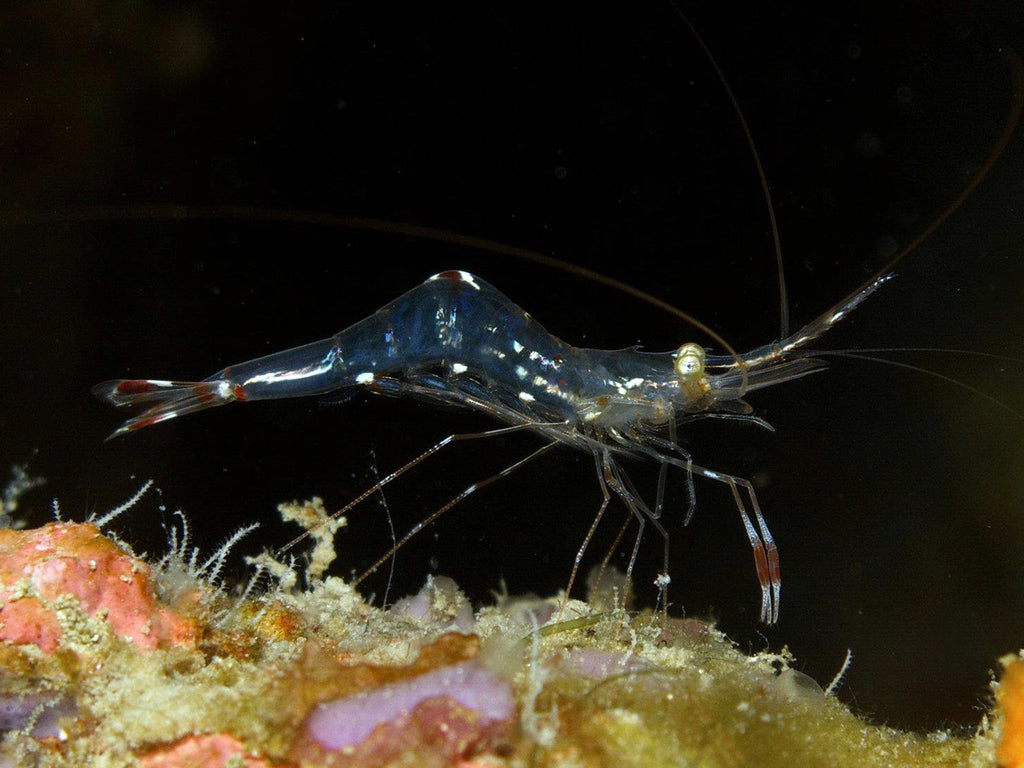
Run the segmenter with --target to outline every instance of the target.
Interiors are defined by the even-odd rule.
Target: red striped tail
[[[96,396],[118,407],[131,406],[149,406],[144,412],[127,420],[110,435],[108,439],[173,418],[227,403],[236,398],[225,382],[201,382],[132,379],[104,381],[94,386],[91,391]]]

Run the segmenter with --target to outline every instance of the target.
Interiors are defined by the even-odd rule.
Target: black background
[[[273,222],[254,210],[229,220],[149,218],[141,205],[231,205],[365,215],[475,235],[552,254],[622,279],[690,311],[744,349],[778,337],[778,303],[767,217],[743,135],[707,60],[670,6],[659,4],[334,3],[260,10],[247,3],[8,3],[0,13],[0,294],[2,381],[0,462],[30,464],[50,482],[25,500],[21,511],[42,523],[54,495],[70,517],[113,507],[151,476],[163,490],[120,521],[119,531],[141,548],[159,552],[173,508],[185,509],[203,546],[212,547],[244,520],[265,526],[242,549],[281,544],[295,533],[277,522],[276,502],[320,493],[335,508],[371,481],[449,433],[488,428],[487,419],[412,402],[364,398],[331,407],[310,399],[226,408],[102,443],[120,417],[87,394],[91,383],[113,377],[202,378],[223,366],[328,335],[371,312],[436,271],[460,267],[484,276],[564,339],[580,346],[670,348],[698,336],[678,320],[590,281],[494,254],[395,234]],[[777,434],[716,422],[686,428],[685,443],[704,466],[753,478],[781,550],[784,580],[781,623],[766,631],[757,624],[758,593],[748,548],[726,488],[698,483],[699,514],[685,531],[672,511],[674,612],[714,616],[746,649],[790,647],[805,672],[826,683],[850,646],[856,657],[841,696],[877,720],[913,727],[974,726],[995,659],[1024,643],[1023,422],[978,397],[917,373],[840,360],[829,371],[750,398]],[[959,193],[994,144],[1009,109],[1011,80],[998,48],[1024,44],[1017,3],[834,3],[828,5],[685,6],[729,77],[763,155],[781,224],[794,324],[808,321],[857,286],[930,222]],[[901,266],[899,278],[830,335],[823,347],[937,346],[1024,355],[1022,146],[1019,135],[965,207]],[[451,575],[479,601],[504,580],[512,593],[560,589],[600,497],[590,457],[562,450],[452,511],[399,555],[391,595],[415,591],[429,571]],[[535,437],[456,447],[388,489],[387,500],[399,533],[453,493],[532,450]],[[1024,365],[929,353],[902,357],[984,389],[1018,410]],[[389,543],[384,513],[375,501],[356,511],[339,539],[340,574],[368,565]],[[649,540],[637,573],[641,601],[651,602],[660,549]],[[380,598],[384,572],[366,583]]]

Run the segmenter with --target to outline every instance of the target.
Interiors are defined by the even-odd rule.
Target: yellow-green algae
[[[915,735],[865,723],[834,698],[813,689],[791,684],[788,674],[777,675],[768,657],[746,657],[714,630],[701,639],[675,639],[670,647],[661,647],[656,635],[660,617],[645,614],[629,623],[639,640],[632,648],[638,657],[652,663],[650,668],[638,672],[614,674],[596,683],[568,676],[552,676],[538,700],[538,709],[558,712],[558,733],[550,746],[536,751],[535,765],[658,766],[995,766],[989,737],[957,738],[947,734]],[[627,642],[599,642],[600,647],[626,649]],[[582,646],[588,639],[576,639]]]
[[[869,724],[814,687],[803,686],[783,655],[746,656],[709,624],[646,612],[630,615],[554,598],[529,604],[507,599],[477,612],[475,629],[483,662],[507,677],[519,700],[519,721],[506,748],[480,758],[482,766],[691,766],[828,767],[915,766],[994,766],[995,728],[981,729],[973,739],[945,733],[918,735]],[[311,703],[331,689],[332,682],[317,676],[337,669],[337,660],[387,669],[413,663],[422,649],[452,629],[442,620],[425,621],[368,606],[342,579],[315,578],[309,591],[280,588],[239,601],[212,585],[196,579],[194,594],[209,625],[205,642],[195,649],[174,648],[145,652],[112,635],[101,620],[74,621],[74,606],[61,605],[62,623],[70,630],[66,646],[46,657],[31,646],[0,648],[0,663],[19,690],[59,690],[77,701],[79,721],[68,722],[59,744],[41,745],[23,733],[7,733],[0,751],[19,766],[132,767],[145,749],[198,733],[231,733],[255,753],[289,766],[288,747]],[[156,572],[166,594],[189,594],[182,584],[190,571],[166,566]],[[530,618],[545,606],[557,606],[547,627],[539,628]],[[440,617],[458,596],[442,590],[434,592]],[[613,663],[596,676],[588,654]],[[405,755],[401,764],[416,764],[416,755]]]

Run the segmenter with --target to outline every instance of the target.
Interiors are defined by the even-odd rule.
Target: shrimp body
[[[452,441],[526,428],[548,439],[548,445],[483,482],[474,484],[411,531],[401,543],[459,500],[557,444],[567,444],[593,454],[604,500],[577,555],[569,585],[570,589],[584,551],[614,491],[640,525],[627,572],[631,574],[645,523],[651,523],[664,539],[664,567],[668,569],[668,533],[659,521],[666,471],[671,466],[685,471],[693,510],[693,474],[729,485],[752,549],[762,594],[761,620],[777,622],[780,587],[778,554],[749,481],[697,466],[674,439],[678,421],[718,412],[756,421],[742,397],[746,392],[811,373],[825,365],[800,349],[841,319],[888,278],[880,276],[788,338],[742,355],[710,356],[696,343],[685,343],[672,353],[645,353],[637,349],[605,350],[575,347],[547,332],[537,321],[488,283],[465,271],[449,271],[435,275],[366,318],[328,338],[228,367],[201,382],[140,379],[106,381],[93,387],[94,394],[118,406],[149,406],[140,414],[124,422],[110,437],[225,403],[317,395],[341,389],[364,388],[380,394],[408,395],[479,410],[510,426],[474,435],[450,436],[349,504],[343,512],[408,468]],[[642,501],[617,458],[627,456],[653,459],[661,464],[656,505],[649,506]],[[668,582],[667,571],[657,582],[662,589]]]
[[[226,403],[317,395],[344,388],[361,387],[387,394],[402,394],[408,390],[473,407],[476,403],[513,421],[559,423],[594,434],[639,423],[664,424],[672,413],[692,413],[709,407],[715,400],[700,364],[681,378],[673,355],[577,348],[548,333],[536,320],[487,282],[467,272],[453,271],[437,274],[368,317],[330,337],[225,368],[201,382],[153,380],[122,380],[100,383],[92,391],[117,406],[155,403],[148,410],[124,423],[113,435],[145,427],[180,415]]]

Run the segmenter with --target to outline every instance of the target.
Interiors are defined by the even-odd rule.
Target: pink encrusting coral
[[[323,747],[334,750],[357,745],[365,741],[378,726],[406,717],[423,705],[437,706],[443,698],[470,712],[475,725],[484,727],[493,723],[507,721],[515,715],[515,703],[511,688],[505,680],[475,661],[467,661],[418,676],[321,704],[313,711],[306,723],[307,732]]]
[[[138,764],[140,768],[210,768],[223,768],[228,765],[237,768],[271,768],[270,764],[248,754],[243,744],[233,737],[223,734],[205,734],[187,738],[169,747],[157,749],[141,757]]]
[[[64,633],[59,616],[59,606],[70,597],[84,615],[105,620],[115,634],[141,648],[152,649],[164,644],[192,646],[197,641],[198,629],[194,620],[158,603],[155,597],[148,566],[125,553],[90,524],[52,524],[24,531],[0,529],[0,639],[17,644],[34,644],[46,653],[52,653],[58,646]]]

